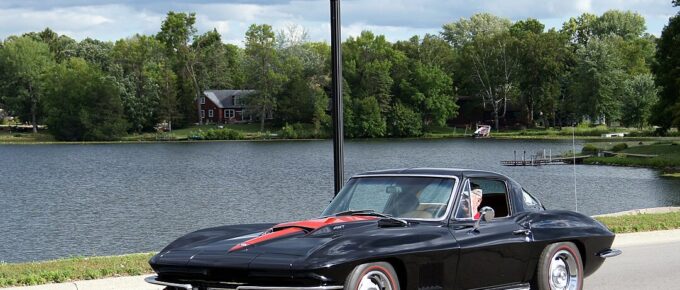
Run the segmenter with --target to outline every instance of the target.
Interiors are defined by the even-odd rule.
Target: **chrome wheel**
[[[382,271],[378,271],[374,270],[375,271],[370,271],[363,276],[360,281],[359,285],[357,289],[360,290],[393,290],[392,286],[388,277]]]
[[[549,268],[549,276],[548,278],[550,289],[557,290],[570,290],[579,289],[579,265],[572,253],[566,250],[560,250],[552,256]]]

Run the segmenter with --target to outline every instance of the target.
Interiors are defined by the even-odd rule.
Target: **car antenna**
[[[575,207],[575,211],[578,212],[578,198],[577,194],[576,173],[576,157],[575,136],[575,125],[573,125],[572,128],[572,151],[573,161],[572,159],[573,165],[573,175],[574,189]]]

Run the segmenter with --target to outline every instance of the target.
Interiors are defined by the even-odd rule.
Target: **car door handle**
[[[531,234],[531,230],[529,229],[521,229],[513,231],[513,234],[516,235],[527,235],[527,236]]]

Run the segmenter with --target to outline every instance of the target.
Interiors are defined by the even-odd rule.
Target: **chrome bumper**
[[[342,286],[326,286],[304,287],[287,287],[265,286],[248,286],[244,285],[242,286],[238,286],[234,288],[216,288],[212,287],[207,289],[214,290],[224,289],[227,290],[339,290],[345,288]],[[196,290],[199,288],[193,286],[190,284],[182,284],[166,282],[157,280],[158,276],[150,276],[144,279],[148,283],[157,285],[173,287],[188,290]]]
[[[621,254],[622,252],[621,250],[615,249],[607,249],[598,253],[597,256],[598,256],[602,258],[608,258],[617,256]]]

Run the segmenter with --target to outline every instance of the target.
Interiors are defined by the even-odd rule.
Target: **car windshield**
[[[455,182],[452,178],[417,177],[392,176],[394,177],[368,177],[352,178],[334,199],[324,212],[322,216],[330,216],[340,214],[352,214],[347,211],[369,211],[388,215],[399,218],[438,219],[442,218],[446,213]]]

